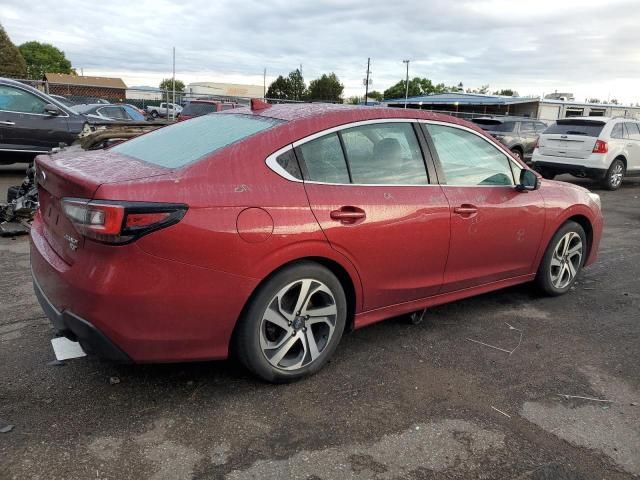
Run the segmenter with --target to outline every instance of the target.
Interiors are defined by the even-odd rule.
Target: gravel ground
[[[0,426],[13,425],[12,431],[0,434],[0,479],[285,479],[417,479],[430,478],[529,479],[619,479],[640,477],[640,182],[627,182],[619,192],[601,192],[606,225],[598,263],[583,272],[573,291],[560,298],[542,298],[525,285],[434,308],[418,327],[396,318],[346,335],[331,363],[316,376],[292,385],[274,386],[258,382],[232,362],[162,365],[116,366],[85,359],[69,361],[63,366],[48,365],[54,358],[49,342],[53,332],[36,302],[29,278],[28,238],[0,239]],[[20,182],[24,169],[4,167],[0,172],[0,193],[3,198],[6,186]],[[469,337],[509,350],[519,345],[511,355],[469,341]],[[564,394],[604,399],[609,402],[560,397]]]

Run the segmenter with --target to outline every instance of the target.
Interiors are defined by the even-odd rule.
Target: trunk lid
[[[43,155],[36,158],[36,177],[40,206],[40,213],[43,223],[43,234],[54,251],[69,265],[73,264],[78,252],[84,245],[84,239],[63,212],[62,199],[71,197],[75,198],[92,199],[98,188],[105,183],[114,183],[168,174],[169,169],[145,163],[108,151],[85,151],[72,149],[53,155]]]
[[[538,147],[540,154],[550,156],[579,159],[584,159],[589,157],[593,151],[597,139],[605,125],[605,121],[580,118],[578,119],[566,119],[558,120],[555,124],[550,126],[539,138]]]

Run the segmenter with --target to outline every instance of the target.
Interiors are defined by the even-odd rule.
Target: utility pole
[[[172,109],[173,113],[172,116],[175,121],[175,68],[175,45],[173,48],[173,66],[172,87],[172,91],[173,89],[172,98],[173,107]]]
[[[405,99],[404,106],[405,110],[407,108],[408,94],[409,82],[408,84],[409,74],[409,65],[410,61],[411,60],[407,59],[402,62],[406,64],[406,82]]]
[[[365,106],[367,106],[368,88],[369,84],[370,66],[370,58],[369,56],[367,63],[367,67],[365,83],[365,103],[364,101]]]
[[[266,98],[266,74],[267,70],[268,69],[264,68],[263,77],[263,99]]]

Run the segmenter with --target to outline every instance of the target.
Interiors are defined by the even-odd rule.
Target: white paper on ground
[[[56,357],[59,361],[86,356],[86,354],[78,342],[74,342],[64,337],[52,338],[51,343]]]

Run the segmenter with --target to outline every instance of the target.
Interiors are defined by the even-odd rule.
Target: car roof
[[[521,116],[502,116],[498,117],[494,116],[482,116],[471,119],[472,122],[475,122],[477,120],[487,121],[488,120],[494,121],[502,123],[508,121],[532,121],[545,123],[540,120],[533,118]]]
[[[569,122],[575,120],[588,121],[596,123],[606,123],[612,120],[621,119],[625,119],[621,117],[620,118],[616,117],[592,116],[571,116],[573,117],[568,117],[556,120],[556,122]],[[635,120],[633,119],[626,119],[629,120]]]

